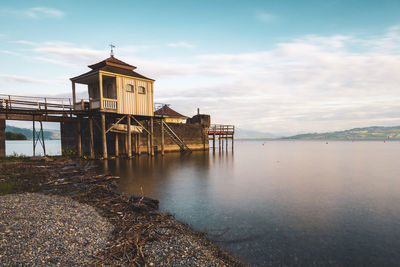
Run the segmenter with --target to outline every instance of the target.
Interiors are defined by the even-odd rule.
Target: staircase
[[[190,148],[183,142],[171,128],[166,122],[162,120],[161,123],[163,123],[166,132],[171,138],[180,148],[182,152],[191,152]]]

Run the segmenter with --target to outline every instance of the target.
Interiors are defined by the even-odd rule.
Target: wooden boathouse
[[[233,140],[234,128],[223,134],[220,127],[210,127],[210,115],[198,114],[190,118],[175,111],[165,104],[154,105],[154,84],[155,80],[144,76],[136,72],[136,67],[119,60],[112,55],[108,59],[89,66],[91,70],[81,75],[71,78],[72,86],[72,98],[30,97],[7,95],[0,95],[0,156],[5,156],[5,126],[6,120],[21,120],[33,122],[33,155],[38,142],[42,145],[44,153],[46,155],[42,122],[59,122],[61,131],[61,142],[63,154],[71,151],[80,157],[87,156],[91,158],[100,157],[106,159],[110,156],[118,156],[123,155],[128,157],[145,153],[153,156],[155,152],[176,151],[189,152],[193,150],[205,150],[209,148],[209,135],[213,141],[213,146],[215,150],[215,138],[226,140],[229,138]],[[88,99],[78,99],[76,90],[78,83],[87,87]],[[39,122],[39,131],[35,127],[35,122]]]

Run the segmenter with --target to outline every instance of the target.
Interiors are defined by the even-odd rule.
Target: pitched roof
[[[113,57],[110,57],[102,61],[92,65],[87,66],[93,70],[78,76],[71,78],[71,80],[75,81],[80,79],[91,75],[96,73],[100,70],[113,73],[120,74],[132,77],[145,79],[154,81],[154,79],[149,78],[142,75],[132,70],[136,69],[137,68],[124,62]]]
[[[89,65],[88,67],[92,69],[99,69],[107,65],[121,68],[126,69],[132,70],[136,69],[136,67],[126,63],[112,56],[102,61],[95,64]]]
[[[185,116],[179,113],[172,109],[167,105],[164,105],[159,109],[155,111],[154,112],[155,115],[159,115],[171,117],[176,117],[187,118],[187,116]]]

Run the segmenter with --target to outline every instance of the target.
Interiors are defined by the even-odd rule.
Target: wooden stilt
[[[119,155],[119,134],[117,133],[115,133],[115,156],[118,157]]]
[[[139,156],[141,153],[141,141],[140,143],[141,138],[141,134],[139,132],[137,135],[137,152]]]
[[[35,140],[36,136],[35,126],[35,122],[34,115],[32,120],[33,122],[33,133],[32,137],[33,143],[33,157],[35,157],[35,152],[36,144]]]
[[[5,157],[6,155],[6,146],[5,141],[6,139],[5,134],[6,120],[0,120],[0,157]]]
[[[151,155],[150,146],[150,138],[151,140],[150,134],[147,133],[147,154],[150,155]],[[147,121],[146,126],[149,131],[149,133],[151,129],[149,129],[150,127],[149,128],[150,124],[149,121]]]
[[[43,154],[45,158],[46,155],[46,151],[44,137],[43,124],[41,120],[40,123],[41,139],[42,139],[41,142],[43,150]]]
[[[216,133],[215,132],[216,130],[214,125],[213,139],[213,152],[215,152],[215,147],[216,141],[215,143],[216,139],[215,141],[216,137]]]
[[[129,114],[127,117],[127,139],[128,157],[132,157],[132,146],[131,142],[132,144],[131,131],[131,118]]]
[[[94,144],[93,127],[93,119],[91,116],[89,119],[89,123],[90,139],[90,158],[93,159],[95,158],[94,148]]]
[[[101,120],[102,134],[102,138],[103,158],[106,159],[108,158],[107,149],[106,131],[106,122],[105,113],[101,113]]]
[[[81,121],[80,117],[78,117],[77,124],[77,130],[78,134],[77,138],[78,144],[77,143],[78,153],[78,157],[82,157],[82,138],[81,125]]]
[[[234,137],[233,133],[231,138],[232,152],[234,149]]]
[[[153,121],[153,117],[151,117],[150,120],[150,144],[151,156],[154,156],[154,132]]]
[[[164,141],[165,143],[164,124],[164,119],[162,119],[161,122],[161,155],[164,155],[165,151],[165,145]]]
[[[219,151],[221,151],[221,136],[222,135],[218,134],[218,139]]]

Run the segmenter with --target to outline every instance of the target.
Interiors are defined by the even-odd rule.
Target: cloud
[[[64,12],[63,12],[60,10],[52,8],[46,7],[33,7],[22,11],[24,15],[30,18],[60,18],[64,16]]]
[[[274,21],[276,18],[276,16],[265,12],[257,12],[256,15],[257,20],[264,23],[268,23]]]
[[[168,47],[181,48],[192,48],[196,47],[194,45],[187,42],[184,42],[183,41],[179,42],[171,43],[167,44]]]
[[[1,78],[9,82],[27,83],[34,84],[48,84],[48,82],[44,80],[41,80],[25,76],[14,75],[10,74],[0,74],[0,78]]]
[[[399,91],[400,77],[398,73],[400,66],[400,27],[392,27],[380,35],[361,38],[355,35],[336,35],[328,36],[308,35],[277,44],[274,48],[248,53],[205,54],[182,58],[164,58],[157,60],[149,60],[135,53],[135,48],[127,49],[121,59],[138,67],[137,72],[155,79],[155,101],[172,104],[173,108],[185,115],[192,115],[199,106],[203,112],[212,114],[212,121],[216,123],[231,123],[243,128],[281,134],[288,134],[306,132],[341,130],[349,128],[374,125],[392,126],[400,124],[400,95]],[[47,60],[52,63],[60,62],[81,67],[105,58],[108,52],[66,43],[52,42],[32,46],[31,50],[39,60]]]

